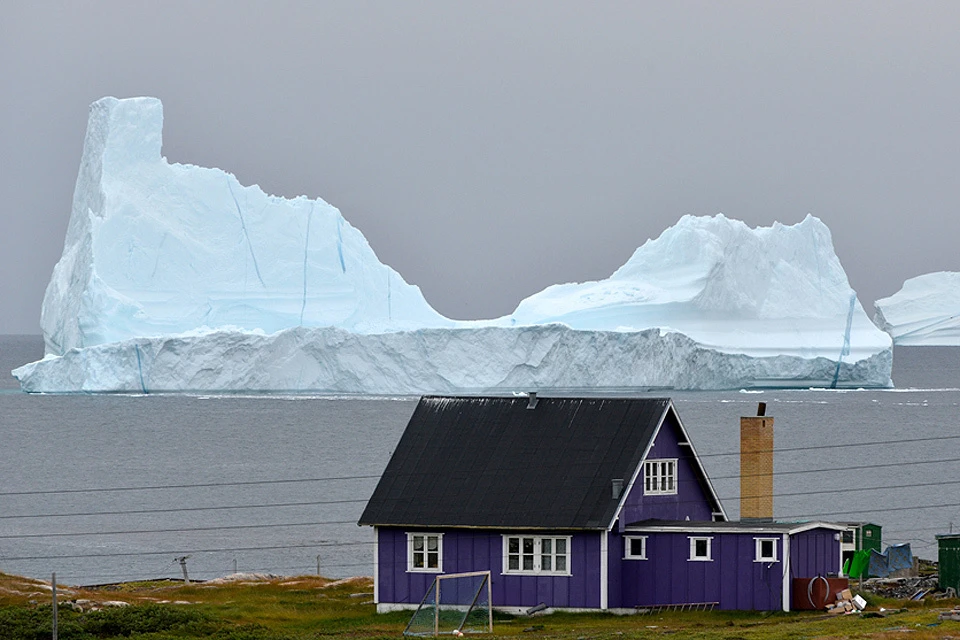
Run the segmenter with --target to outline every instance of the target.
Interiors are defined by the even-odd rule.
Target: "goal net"
[[[457,636],[469,633],[479,633],[492,632],[492,621],[490,571],[440,575],[436,577],[404,631],[405,636],[434,636],[445,634]]]

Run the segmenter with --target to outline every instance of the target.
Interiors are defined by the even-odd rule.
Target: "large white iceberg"
[[[934,272],[906,280],[900,290],[893,295],[875,302],[875,320],[879,327],[889,333],[896,345],[919,345],[960,346],[960,272]]]
[[[25,390],[43,392],[124,391],[310,391],[348,393],[482,392],[524,390],[621,390],[635,388],[725,389],[748,386],[890,386],[891,339],[868,320],[833,250],[829,229],[810,215],[797,225],[753,229],[723,216],[684,218],[641,248],[608,280],[553,286],[521,302],[514,314],[493,320],[456,322],[433,311],[418,289],[379,261],[362,235],[325,201],[271,197],[220,170],[168,163],[161,155],[162,107],[158,99],[103,99],[93,104],[64,252],[49,284],[41,313],[47,357],[13,371]]]

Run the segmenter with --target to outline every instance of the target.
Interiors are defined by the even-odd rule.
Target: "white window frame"
[[[678,458],[659,458],[644,461],[643,478],[644,495],[677,495],[678,475]]]
[[[755,538],[755,562],[770,563],[774,563],[779,562],[778,555],[778,538],[763,537]],[[762,548],[764,542],[768,542],[773,545],[772,554],[768,556],[763,555]]]
[[[508,534],[503,534],[502,539],[503,548],[502,559],[502,575],[538,575],[571,576],[572,536]],[[524,553],[524,540],[533,540],[533,545],[532,553]],[[513,538],[518,541],[518,553],[510,553],[510,542]],[[523,568],[524,556],[532,556],[532,569]],[[561,570],[556,570],[557,557],[563,557],[565,568]],[[510,559],[511,555],[517,558],[517,569],[510,569]],[[542,565],[544,556],[549,556],[550,568],[545,570]],[[557,541],[562,541],[565,551],[561,553],[557,551]],[[549,541],[549,553],[544,553],[544,541]]]
[[[625,548],[624,549],[624,559],[629,560],[647,560],[647,542],[648,536],[626,536],[624,539]],[[632,543],[638,540],[641,544],[641,554],[636,554],[633,553]]]
[[[689,561],[712,561],[712,536],[689,536],[690,546]],[[696,553],[696,546],[699,541],[706,541],[706,556],[701,556]]]
[[[407,572],[428,573],[443,573],[443,533],[416,532],[407,532]],[[431,537],[437,539],[437,567],[429,567],[429,557],[432,552],[429,549],[429,543]],[[415,550],[416,538],[423,538],[423,550]],[[415,557],[418,554],[423,554],[423,566],[416,566]]]

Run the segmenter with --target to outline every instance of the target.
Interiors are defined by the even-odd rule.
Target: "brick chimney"
[[[760,402],[756,417],[740,417],[740,521],[745,522],[773,522],[773,470],[774,418],[765,416],[766,403]]]

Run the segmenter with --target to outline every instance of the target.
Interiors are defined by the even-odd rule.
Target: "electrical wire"
[[[367,502],[368,498],[359,499],[293,502],[266,504],[227,505],[203,507],[180,507],[174,508],[84,512],[62,513],[52,513],[17,515],[0,515],[0,519],[41,518],[52,517],[80,517],[110,515],[132,515],[186,512],[213,511],[220,510],[266,508],[306,506],[361,503]]]
[[[0,497],[11,496],[28,496],[39,495],[134,491],[177,489],[217,487],[263,485],[291,483],[299,483],[358,480],[363,479],[379,479],[381,474],[367,475],[294,479],[279,479],[248,481],[218,482],[165,485],[155,485],[124,487],[100,487],[73,489],[39,490],[23,491],[12,491],[0,492]]]

